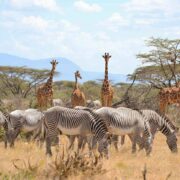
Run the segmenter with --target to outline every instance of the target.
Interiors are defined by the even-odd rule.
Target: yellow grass
[[[156,137],[154,142],[153,149],[152,153],[150,157],[146,157],[144,150],[135,154],[131,154],[131,146],[130,142],[127,137],[124,146],[120,147],[119,153],[118,151],[117,153],[113,147],[111,147],[110,152],[110,160],[103,160],[103,168],[106,169],[106,173],[98,175],[91,177],[85,177],[81,175],[73,177],[69,177],[69,179],[77,180],[82,179],[91,179],[104,180],[108,179],[115,180],[115,179],[120,180],[120,179],[124,180],[128,179],[132,180],[136,180],[142,179],[142,170],[144,169],[144,165],[146,164],[147,170],[147,180],[165,180],[169,174],[169,179],[176,180],[180,180],[180,154],[172,154],[168,148],[165,141],[165,137],[159,133]],[[0,146],[0,173],[10,175],[17,173],[18,171],[13,165],[13,160],[18,159],[24,159],[27,164],[29,158],[31,165],[38,165],[39,167],[36,173],[36,178],[31,179],[45,179],[44,173],[48,167],[48,163],[53,161],[45,156],[45,148],[40,149],[36,144],[32,142],[28,144],[20,140],[16,142],[14,149],[4,149],[4,145],[1,141]],[[67,140],[64,136],[60,143],[67,145]],[[15,163],[19,166],[23,167],[23,161],[18,161]],[[178,144],[180,144],[180,136],[178,136]],[[56,153],[54,147],[53,149],[54,157]],[[178,149],[180,152],[180,148],[178,145]]]

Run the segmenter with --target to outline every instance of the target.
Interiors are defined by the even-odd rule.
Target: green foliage
[[[179,49],[180,43],[180,39],[176,39],[172,40],[156,38],[151,38],[151,39],[147,41],[147,46],[151,48],[148,53],[141,53],[137,55],[137,57],[145,66],[136,69],[132,77],[136,75],[137,80],[142,82],[145,83],[145,82],[150,84],[154,87],[160,89],[164,87],[170,87],[175,84],[176,86],[180,80],[180,47]]]
[[[5,96],[8,96],[9,94],[14,95],[18,95],[22,97],[27,97],[28,95],[34,87],[38,84],[43,82],[49,75],[49,70],[41,70],[23,67],[16,67],[4,66],[0,66],[0,93]]]
[[[94,81],[88,81],[84,83],[82,87],[82,89],[84,92],[86,96],[86,99],[97,100],[95,99],[100,99],[101,85]]]

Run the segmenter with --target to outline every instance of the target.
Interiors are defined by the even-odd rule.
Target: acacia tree
[[[35,69],[24,67],[16,67],[4,66],[0,66],[0,93],[8,97],[9,93],[15,95],[19,95],[24,98],[26,98],[33,88],[37,85],[45,81],[49,75],[50,71],[45,69],[43,70]]]
[[[158,89],[164,88],[165,87],[178,86],[178,82],[180,81],[180,39],[168,40],[170,39],[152,38],[147,41],[146,42],[148,47],[152,48],[149,52],[145,53],[141,53],[137,55],[137,58],[141,61],[143,66],[139,68],[138,67],[132,75],[132,78],[135,74],[136,75],[136,79],[141,82],[150,84],[152,86]]]

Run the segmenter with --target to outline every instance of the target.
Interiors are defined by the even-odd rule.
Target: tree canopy
[[[151,48],[148,52],[144,53],[140,53],[136,56],[142,63],[141,67],[136,69],[132,76],[136,75],[136,79],[141,82],[150,84],[154,87],[160,89],[164,87],[178,86],[178,83],[180,80],[180,39],[168,40],[170,39],[152,38],[147,41],[146,42],[147,46]]]
[[[42,70],[29,68],[25,67],[16,67],[4,66],[0,66],[0,93],[6,96],[10,93],[14,95],[19,95],[25,98],[30,92],[32,88],[41,83],[45,81],[49,76],[50,71],[45,69]]]

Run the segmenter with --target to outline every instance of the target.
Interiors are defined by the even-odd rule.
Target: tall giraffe
[[[55,71],[56,65],[59,63],[55,60],[52,60],[50,63],[52,64],[52,68],[48,79],[46,83],[40,86],[37,91],[37,99],[38,105],[40,108],[47,107],[49,103],[52,107],[53,94],[53,90],[52,88],[53,76]]]
[[[167,88],[164,88],[160,90],[159,95],[159,99],[160,111],[161,113],[165,113],[165,108],[166,110],[167,105],[174,104],[176,104],[180,106],[180,82],[176,84],[178,85],[176,86],[171,87]]]
[[[113,93],[114,93],[113,89],[110,84],[108,78],[108,65],[109,59],[112,57],[108,54],[110,53],[104,53],[106,54],[102,56],[105,60],[105,75],[103,83],[101,90],[101,100],[102,106],[110,106],[108,107],[112,106]]]
[[[86,101],[84,93],[80,91],[79,87],[78,86],[78,78],[82,79],[81,75],[80,75],[79,71],[76,71],[75,74],[75,84],[73,92],[71,98],[71,103],[73,107],[78,106],[84,106],[86,105]]]

